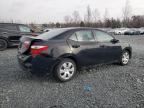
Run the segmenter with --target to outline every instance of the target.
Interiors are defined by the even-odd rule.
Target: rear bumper
[[[33,73],[33,74],[40,75],[48,75],[52,73],[54,68],[57,64],[59,61],[58,59],[50,57],[47,57],[42,55],[38,55],[34,57],[35,56],[30,56],[18,55],[17,58],[18,56],[18,61],[21,68],[25,71],[29,71]]]

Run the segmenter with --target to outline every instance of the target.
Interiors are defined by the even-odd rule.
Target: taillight
[[[27,49],[28,49],[30,45],[30,41],[25,41],[23,44],[23,46]]]
[[[43,51],[47,49],[48,49],[48,45],[32,45],[31,48],[31,54],[39,54]]]

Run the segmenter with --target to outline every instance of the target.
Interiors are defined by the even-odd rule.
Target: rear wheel
[[[121,57],[120,64],[123,66],[128,64],[129,63],[130,55],[129,51],[125,50],[124,50]]]
[[[0,39],[0,51],[2,51],[6,49],[8,45],[7,41],[3,39]]]
[[[71,79],[72,79],[76,72],[76,65],[74,61],[70,59],[66,58],[62,60],[57,66],[55,70],[55,75],[56,79],[58,79],[60,81],[65,82]]]

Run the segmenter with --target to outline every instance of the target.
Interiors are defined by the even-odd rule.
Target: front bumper
[[[18,61],[20,66],[23,70],[32,72],[33,74],[40,75],[47,75],[51,74],[54,68],[59,62],[59,60],[55,58],[51,57],[49,57],[42,55],[38,55],[34,56],[30,55],[26,56],[27,55],[18,55],[17,58],[18,56]]]

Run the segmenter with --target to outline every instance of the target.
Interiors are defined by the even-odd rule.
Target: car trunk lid
[[[34,42],[38,42],[43,41],[42,39],[38,39],[35,37],[24,36],[20,39],[20,43],[18,49],[19,53],[23,54],[28,53],[30,52],[30,48],[31,46]]]

